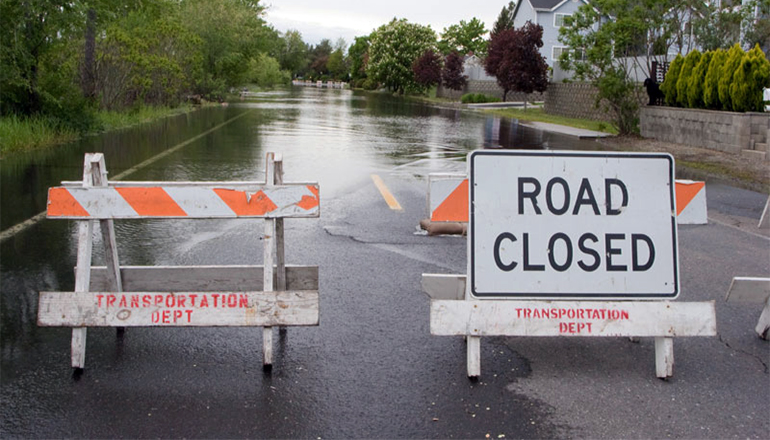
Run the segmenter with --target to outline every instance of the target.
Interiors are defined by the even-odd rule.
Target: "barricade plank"
[[[54,187],[49,190],[47,212],[48,218],[67,219],[128,219],[151,218],[279,218],[283,217],[310,218],[319,216],[319,188],[317,184],[267,185],[256,186],[214,185],[210,186],[192,185],[168,185],[164,181],[147,186],[71,187]]]
[[[726,301],[735,302],[764,303],[770,298],[770,278],[754,277],[734,277],[732,281],[726,297]]]
[[[432,334],[451,336],[587,336],[650,337],[703,336],[716,336],[716,322],[714,302],[670,302],[666,301],[644,302],[600,301],[525,301],[503,300],[466,301],[446,300],[431,300],[430,326]]]
[[[40,292],[38,326],[101,327],[143,327],[166,326],[202,327],[233,326],[273,326],[280,325],[303,326],[316,326],[319,321],[319,296],[317,291],[241,292],[222,291],[217,293],[201,292]]]
[[[456,300],[460,300],[465,297],[466,287],[466,275],[444,274],[422,274],[422,279],[421,283],[423,289],[431,299]]]
[[[161,285],[165,291],[200,291],[204,292],[221,291],[236,291],[246,289],[257,291],[264,290],[263,280],[264,266],[237,265],[235,266],[122,266],[120,270],[124,290],[136,292],[157,291]],[[286,265],[286,286],[284,290],[318,290],[319,271],[317,266],[302,266]],[[90,291],[111,291],[107,276],[107,269],[103,266],[92,266]],[[274,281],[277,273],[273,273]]]

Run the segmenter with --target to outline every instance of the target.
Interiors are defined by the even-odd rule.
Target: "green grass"
[[[58,129],[46,119],[38,118],[21,118],[14,116],[0,118],[0,157],[10,153],[23,150],[46,147],[75,140],[79,137],[77,132]]]
[[[554,115],[546,114],[542,108],[528,108],[527,110],[510,108],[503,108],[499,109],[487,109],[479,110],[486,113],[490,113],[498,116],[527,121],[533,121],[549,123],[602,132],[613,134],[618,134],[617,129],[607,122],[591,120],[570,118]]]
[[[45,118],[21,118],[14,116],[0,117],[0,156],[20,151],[51,147],[56,145],[74,141],[80,138],[81,134],[73,130],[61,129]],[[85,135],[125,128],[179,114],[191,111],[194,107],[188,104],[173,108],[165,107],[141,107],[124,112],[112,111],[98,111],[95,116],[97,121],[96,128]]]

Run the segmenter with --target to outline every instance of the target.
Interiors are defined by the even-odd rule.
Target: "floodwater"
[[[265,154],[272,151],[283,154],[287,181],[319,181],[323,204],[360,188],[372,173],[395,173],[419,180],[431,172],[465,172],[465,155],[476,148],[587,149],[596,144],[545,133],[519,125],[516,121],[434,107],[386,95],[307,88],[261,94],[258,98],[200,110],[147,125],[88,138],[56,148],[14,155],[0,161],[0,230],[4,231],[45,211],[47,189],[61,182],[81,180],[84,152],[103,152],[110,179],[141,181],[262,181]],[[75,221],[41,219],[0,242],[0,341],[1,433],[16,436],[120,435],[112,431],[89,431],[73,421],[55,430],[56,421],[41,421],[48,428],[36,431],[29,419],[67,413],[68,402],[55,396],[78,394],[65,384],[49,390],[50,383],[62,383],[56,376],[68,367],[68,358],[58,356],[69,351],[69,329],[39,328],[36,324],[38,291],[68,291],[73,289],[76,254]],[[220,252],[193,254],[190,250],[236,226],[230,220],[213,227],[209,221],[137,221],[115,222],[121,265],[202,264],[259,264],[260,254],[246,255]],[[96,233],[94,264],[103,262],[99,239]],[[259,435],[256,431],[218,431],[223,435]],[[156,432],[154,436],[195,435],[188,432]],[[154,350],[165,350],[162,344],[135,355],[151,356]],[[98,405],[100,397],[90,393],[88,403]],[[217,436],[215,431],[197,431],[202,436]],[[55,404],[39,404],[48,395]],[[292,434],[279,430],[265,436]],[[201,342],[201,351],[214,342]],[[181,333],[171,332],[166,337],[180,337]],[[334,215],[330,208],[321,215]],[[100,343],[88,350],[100,350]],[[122,396],[130,405],[132,397]]]

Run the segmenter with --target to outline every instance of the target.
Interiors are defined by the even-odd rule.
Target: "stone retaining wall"
[[[745,153],[767,160],[770,156],[769,142],[770,134],[770,114],[762,113],[738,113],[718,111],[645,106],[640,109],[640,130],[643,137],[738,154]]]
[[[595,100],[598,92],[596,88],[590,84],[580,83],[551,83],[548,88],[544,108],[545,113],[566,117],[604,121],[611,121],[613,117],[602,109],[595,106]]]

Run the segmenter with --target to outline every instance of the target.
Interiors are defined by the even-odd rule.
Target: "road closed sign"
[[[478,298],[555,299],[674,299],[679,293],[677,233],[674,187],[674,159],[668,154],[599,153],[556,151],[481,151],[473,151],[469,157],[470,199],[469,253],[470,294]]]

